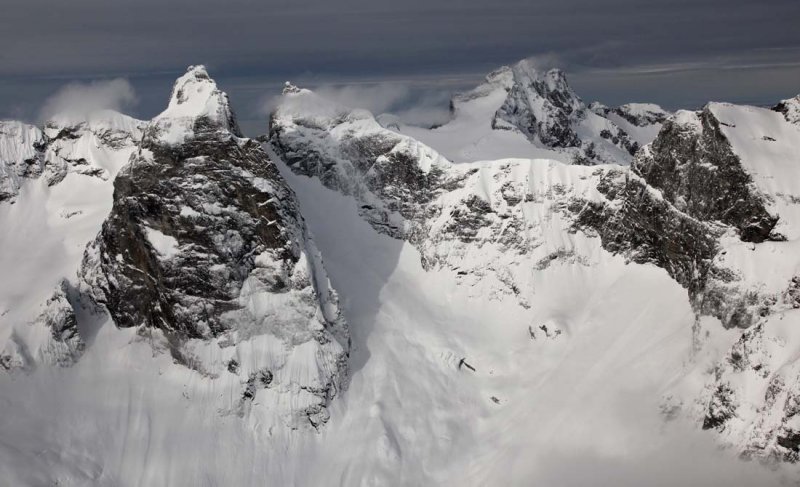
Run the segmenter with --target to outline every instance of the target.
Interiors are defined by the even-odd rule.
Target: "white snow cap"
[[[696,131],[702,131],[702,125],[697,112],[689,110],[678,110],[671,118],[674,123],[686,129],[690,129]]]
[[[182,141],[193,132],[194,123],[200,118],[206,119],[222,130],[229,131],[235,135],[240,136],[240,132],[229,104],[227,94],[219,90],[214,80],[210,78],[205,67],[201,65],[188,67],[186,74],[178,78],[175,82],[167,109],[152,120],[161,129],[160,140],[172,143],[178,143]]]

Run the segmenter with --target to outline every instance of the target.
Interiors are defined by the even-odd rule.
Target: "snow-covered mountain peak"
[[[674,115],[670,120],[670,121],[683,130],[696,132],[702,130],[700,118],[697,112],[688,110],[679,110]]]
[[[531,60],[522,60],[511,68],[513,82],[504,101],[494,114],[491,128],[521,132],[532,144],[565,152],[567,161],[582,164],[613,163],[627,164],[641,143],[611,120],[588,109],[582,100],[570,87],[565,74],[559,69],[551,69],[545,72],[539,71]]]
[[[525,91],[533,91],[539,96],[544,98],[557,106],[561,105],[570,107],[576,110],[583,108],[583,103],[570,87],[564,72],[557,68],[552,68],[545,71],[538,69],[532,59],[523,59],[512,67],[513,82],[512,89],[516,87]],[[529,96],[533,96],[532,92]]]
[[[197,130],[220,130],[228,132],[235,136],[241,137],[241,133],[230,105],[227,94],[219,89],[216,83],[209,75],[205,67],[201,65],[189,66],[186,73],[177,79],[174,85],[167,109],[153,119],[151,126],[154,130],[149,132],[160,141],[169,144],[178,144],[191,137]]]
[[[654,104],[633,103],[611,108],[595,102],[589,108],[571,87],[564,72],[556,68],[545,70],[539,68],[533,59],[525,59],[511,66],[504,66],[490,73],[480,85],[469,91],[455,95],[451,101],[452,121],[431,130],[399,125],[397,130],[419,139],[442,153],[452,161],[465,162],[515,157],[556,159],[563,162],[587,165],[609,163],[628,165],[639,147],[652,141],[668,115],[666,111]]]
[[[41,177],[47,186],[53,186],[63,181],[69,172],[109,180],[126,163],[133,147],[141,138],[145,123],[112,110],[100,110],[87,113],[64,113],[54,116],[46,122],[43,129],[17,121],[0,121],[0,201],[14,201],[25,181]]]
[[[773,108],[773,110],[782,113],[785,119],[791,123],[798,125],[800,125],[800,95],[782,101]]]

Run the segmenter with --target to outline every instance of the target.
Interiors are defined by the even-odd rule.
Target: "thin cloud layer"
[[[336,78],[357,82],[365,78],[393,80],[415,74],[487,73],[495,67],[534,55],[547,58],[556,52],[558,64],[580,83],[583,97],[613,103],[633,100],[628,94],[639,86],[640,66],[705,66],[710,69],[689,75],[668,70],[647,74],[649,96],[635,98],[678,108],[715,94],[712,86],[726,82],[725,98],[735,102],[758,98],[763,102],[795,95],[800,68],[786,65],[796,61],[800,40],[800,3],[795,0],[680,0],[669,2],[566,0],[555,2],[539,0],[477,0],[405,1],[375,0],[311,1],[196,0],[112,2],[105,0],[60,1],[56,0],[11,1],[3,5],[0,42],[5,48],[0,58],[0,117],[16,116],[41,102],[42,94],[67,80],[122,76],[129,78],[143,95],[140,115],[146,119],[162,109],[163,96],[147,98],[141,88],[157,79],[168,85],[189,64],[205,63],[234,100],[248,98],[226,79],[249,79],[248,83],[269,83],[310,73],[321,84]],[[598,69],[620,71],[614,82],[593,90],[592,72]],[[757,94],[753,94],[752,72],[761,73]]]
[[[134,104],[138,100],[135,91],[131,84],[125,79],[117,78],[117,79],[97,81],[86,83],[73,82],[64,86],[51,96],[45,100],[40,110],[39,117],[42,121],[57,115],[82,116],[100,110],[107,109],[120,111]]]

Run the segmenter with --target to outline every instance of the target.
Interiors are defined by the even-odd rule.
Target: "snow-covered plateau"
[[[57,115],[39,127],[16,121],[0,121],[0,482],[13,486],[509,485],[577,486],[582,485],[798,485],[800,468],[800,98],[789,98],[770,109],[721,103],[670,113],[648,102],[613,107],[581,101],[560,70],[539,71],[529,59],[490,73],[483,84],[452,98],[450,122],[428,129],[339,104],[288,82],[258,141],[242,136],[230,103],[203,66],[192,66],[176,81],[166,110],[147,122],[110,111]]]

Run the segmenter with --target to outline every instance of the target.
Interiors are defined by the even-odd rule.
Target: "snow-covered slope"
[[[550,158],[568,163],[587,164],[613,163],[627,165],[638,148],[653,140],[667,114],[662,108],[651,104],[628,104],[612,109],[596,103],[588,107],[570,87],[563,72],[557,69],[540,72],[531,60],[523,60],[512,66],[506,66],[488,75],[485,82],[471,91],[455,96],[451,103],[452,120],[445,125],[431,129],[424,129],[393,123],[396,130],[409,135],[435,148],[455,162],[487,160],[509,157],[532,158]]]
[[[0,360],[8,368],[29,368],[38,363],[72,363],[84,345],[77,335],[76,322],[70,308],[77,298],[74,292],[75,277],[85,246],[96,234],[111,208],[113,178],[135,150],[135,142],[141,138],[142,122],[114,112],[106,111],[91,114],[83,121],[68,115],[59,116],[47,122],[44,131],[17,123],[13,124],[17,129],[24,128],[31,137],[19,139],[16,151],[30,162],[24,179],[12,179],[16,186],[14,198],[0,203],[0,221],[4,230],[0,236],[0,274],[7,277],[0,281]]]

